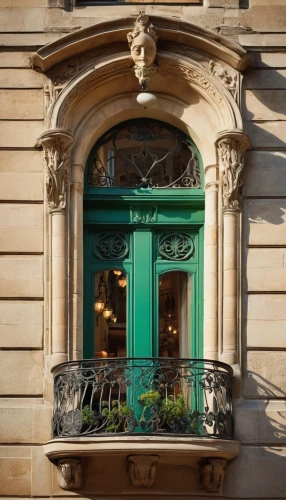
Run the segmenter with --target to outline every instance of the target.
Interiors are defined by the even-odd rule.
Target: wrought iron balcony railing
[[[111,433],[128,434],[181,435],[191,437],[207,437],[227,439],[233,439],[233,423],[231,389],[233,372],[230,366],[216,361],[193,359],[155,358],[111,358],[75,361],[62,364],[54,367],[54,396],[53,437],[69,437],[107,435]]]

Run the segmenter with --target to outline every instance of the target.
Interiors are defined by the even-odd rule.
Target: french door
[[[154,224],[151,213],[147,218],[145,212],[145,218],[138,214],[134,224],[126,225],[110,223],[106,224],[99,214],[96,218],[98,223],[86,223],[85,228],[85,246],[84,269],[85,290],[84,305],[84,357],[164,357],[197,358],[202,356],[202,271],[203,225],[198,223],[162,224]]]

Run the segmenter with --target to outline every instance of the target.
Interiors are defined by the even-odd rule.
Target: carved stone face
[[[156,55],[156,45],[154,41],[150,35],[141,32],[138,36],[133,39],[131,46],[131,54],[134,62],[136,66],[143,67],[150,67],[154,62]]]

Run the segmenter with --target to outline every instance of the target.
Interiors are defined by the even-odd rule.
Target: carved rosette
[[[250,140],[242,131],[232,131],[219,134],[217,141],[217,145],[220,169],[220,177],[222,197],[222,204],[223,210],[232,210],[239,211],[241,208],[241,198],[243,183],[244,153],[250,146]]]
[[[79,459],[64,458],[58,461],[57,466],[57,472],[58,482],[60,487],[65,490],[73,490],[81,488],[82,478],[82,468],[81,463]]]
[[[225,471],[227,463],[227,459],[209,459],[207,464],[203,465],[201,471],[201,479],[203,487],[206,492],[220,492],[224,479]]]
[[[73,137],[71,133],[63,130],[52,130],[43,134],[39,139],[39,143],[44,149],[46,168],[46,178],[47,200],[50,212],[57,211],[64,211],[66,207],[69,166],[69,158],[70,152],[73,142]]]
[[[154,482],[156,471],[156,466],[158,462],[160,457],[157,455],[132,455],[128,457],[128,473],[131,485],[135,487],[142,488],[151,488]]]

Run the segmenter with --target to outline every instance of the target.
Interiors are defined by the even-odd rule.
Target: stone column
[[[217,165],[212,165],[205,168],[205,232],[204,236],[205,240],[204,251],[204,358],[216,360],[218,357],[218,189],[219,181]]]
[[[66,222],[67,217],[66,211],[68,192],[69,160],[69,154],[73,141],[72,133],[59,129],[49,131],[43,134],[39,139],[39,144],[43,147],[45,156],[46,172],[47,203],[51,220],[50,226],[51,230],[50,239],[50,278],[51,282],[49,302],[51,323],[49,326],[51,339],[50,344],[50,350],[49,354],[51,355],[50,366],[66,361],[68,357],[67,335],[68,325],[67,309],[68,305],[67,245]]]
[[[217,145],[219,160],[222,216],[222,342],[220,360],[234,366],[238,361],[239,301],[240,285],[240,274],[238,269],[238,265],[240,252],[240,230],[241,194],[243,183],[244,151],[250,147],[250,143],[249,139],[242,131],[236,130],[221,132],[217,138]]]
[[[72,165],[71,172],[70,195],[70,203],[71,207],[70,214],[70,252],[72,279],[71,281],[72,305],[71,323],[72,341],[72,345],[70,350],[70,354],[73,360],[78,359],[82,359],[83,355],[83,208],[84,170],[82,165]]]

